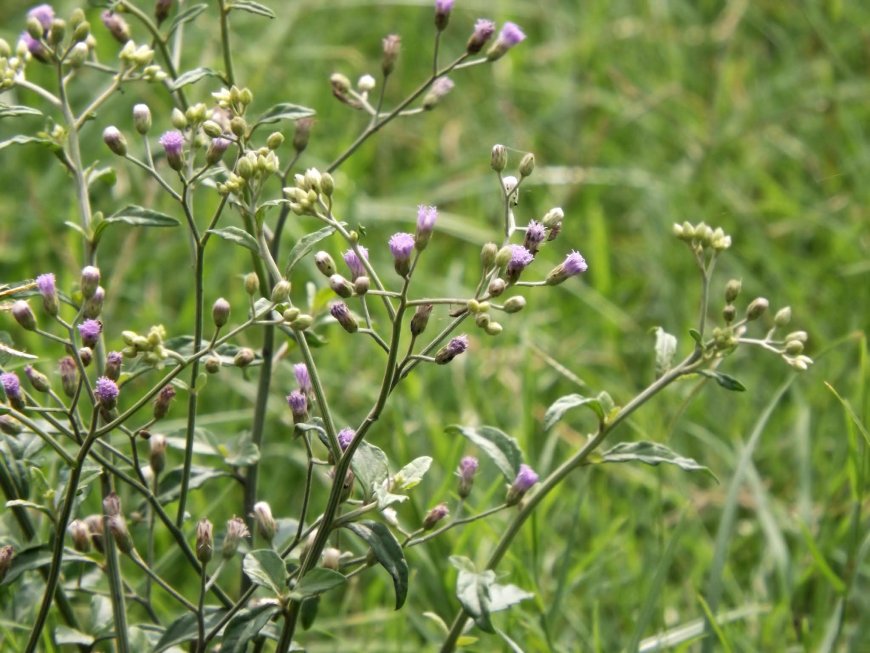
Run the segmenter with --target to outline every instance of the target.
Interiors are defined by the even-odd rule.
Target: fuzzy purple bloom
[[[336,302],[330,306],[330,313],[348,333],[355,333],[358,329],[358,325],[349,308],[344,302]]]
[[[337,437],[339,445],[342,451],[345,451],[357,433],[353,429],[346,427],[339,431]]]
[[[307,399],[305,394],[299,390],[293,390],[286,398],[287,401],[293,415],[294,423],[299,423],[305,421],[307,418]]]
[[[537,252],[539,245],[543,242],[546,237],[546,229],[539,221],[531,220],[526,230],[523,246],[533,254]]]
[[[459,485],[458,492],[461,498],[465,498],[469,495],[473,484],[474,476],[479,466],[477,458],[470,456],[466,456],[461,459],[457,472],[459,479]]]
[[[444,30],[447,26],[449,21],[449,17],[453,7],[454,0],[435,0],[435,25],[437,30],[440,31]]]
[[[507,265],[507,275],[510,281],[514,281],[518,278],[520,273],[533,261],[534,257],[532,253],[525,247],[521,245],[511,245],[511,257]]]
[[[41,4],[29,10],[27,14],[27,19],[36,18],[40,23],[45,31],[49,30],[55,17],[55,13],[53,7],[48,4]]]
[[[457,356],[463,353],[468,349],[469,343],[468,336],[464,334],[453,338],[443,347],[437,352],[434,358],[437,364],[447,364]]]
[[[98,341],[102,330],[102,324],[99,320],[89,319],[81,323],[78,327],[83,345],[89,347],[94,347]]]
[[[102,407],[109,409],[113,408],[119,394],[119,389],[116,383],[107,377],[103,376],[97,379],[95,386],[94,393],[99,402]]]
[[[120,376],[123,357],[121,353],[113,351],[108,353],[106,357],[106,362],[104,371],[106,376],[116,382]]]
[[[417,222],[415,240],[415,247],[420,251],[424,250],[428,243],[438,216],[437,206],[418,205]]]
[[[44,63],[48,61],[48,51],[39,40],[35,39],[26,31],[21,33],[20,38],[24,43],[31,55],[38,60],[44,62]]]
[[[45,273],[37,277],[36,282],[37,287],[41,295],[45,298],[52,297],[56,295],[55,275],[52,273]]]
[[[0,382],[8,399],[11,401],[21,401],[21,396],[20,381],[18,375],[12,372],[9,372],[0,374]]]
[[[180,170],[183,165],[183,156],[184,136],[180,131],[174,130],[163,133],[158,142],[163,148],[167,158],[167,162],[173,170]]]
[[[308,369],[305,363],[299,363],[293,365],[294,374],[301,391],[306,394],[311,393],[313,389]]]
[[[478,19],[475,24],[474,30],[467,43],[466,49],[469,54],[473,54],[478,53],[495,32],[495,25],[492,21],[485,19]]]
[[[410,256],[415,247],[415,241],[414,236],[408,233],[399,232],[393,235],[389,241],[389,246],[391,253],[394,258],[394,266],[396,273],[403,277],[407,277],[410,272]]]
[[[524,493],[530,489],[534,484],[538,482],[538,476],[530,466],[521,463],[519,471],[511,487],[520,492]]]
[[[443,97],[453,89],[455,85],[453,81],[447,77],[440,77],[432,84],[432,93],[439,99]]]
[[[361,276],[366,276],[367,272],[362,261],[353,249],[346,251],[343,255],[344,260],[351,272],[352,281],[354,281]],[[365,260],[368,260],[368,249],[358,245],[359,252]]]
[[[430,530],[439,522],[445,518],[449,513],[448,505],[443,502],[429,510],[424,518],[422,526],[423,530]]]
[[[566,257],[563,263],[550,271],[545,280],[548,285],[558,285],[568,278],[579,274],[586,271],[588,267],[584,258],[579,252],[572,250]]]
[[[516,24],[511,22],[506,22],[502,28],[496,41],[487,53],[487,59],[493,61],[501,57],[510,49],[524,40],[526,36]]]

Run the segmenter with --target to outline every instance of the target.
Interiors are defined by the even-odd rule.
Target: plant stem
[[[225,71],[225,81],[228,86],[232,86],[235,82],[229,31],[228,18],[229,11],[226,7],[225,0],[218,0],[220,15],[221,40]]]
[[[118,549],[107,525],[104,525],[104,543],[106,566],[106,571],[109,581],[109,593],[112,606],[114,626],[116,635],[115,639],[118,653],[129,653],[130,649],[126,615],[125,597],[121,574]],[[104,471],[101,476],[101,487],[103,499],[113,491],[111,477]],[[104,516],[104,521],[108,518]]]

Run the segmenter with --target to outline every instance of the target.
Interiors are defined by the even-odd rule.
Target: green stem
[[[235,82],[229,31],[228,17],[229,11],[227,8],[224,0],[219,0],[221,38],[222,48],[225,70],[225,80],[228,86],[232,86]]]
[[[127,626],[125,595],[122,581],[118,549],[108,527],[104,524],[104,545],[106,565],[106,571],[109,581],[109,594],[112,606],[114,627],[116,635],[115,639],[118,653],[129,653],[130,649],[129,638]],[[101,486],[103,499],[113,491],[111,478],[104,471],[101,477]]]
[[[200,587],[198,603],[196,613],[198,633],[197,648],[197,653],[205,653],[206,649],[205,636],[204,606],[206,591],[207,576],[206,571],[206,564],[202,563],[202,572],[200,575]]]
[[[148,566],[135,549],[131,553],[131,558],[138,567],[159,586],[177,601],[183,605],[187,609],[193,613],[197,613],[197,607],[189,601],[175,590],[172,586],[165,581]]]

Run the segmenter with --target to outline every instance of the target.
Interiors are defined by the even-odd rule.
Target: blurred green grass
[[[735,244],[719,266],[714,307],[729,276],[743,279],[744,297],[767,296],[775,309],[790,304],[796,325],[809,331],[813,369],[795,381],[772,412],[744,477],[725,542],[720,611],[760,606],[756,614],[721,625],[733,650],[822,650],[842,592],[825,569],[842,581],[854,573],[837,650],[867,650],[868,580],[867,544],[866,448],[825,383],[830,383],[868,424],[867,365],[862,344],[870,310],[868,205],[870,86],[866,32],[870,9],[864,2],[563,2],[458,2],[441,51],[459,53],[477,16],[518,22],[530,37],[499,63],[454,74],[455,91],[433,112],[392,125],[343,166],[337,177],[340,212],[349,223],[365,225],[372,257],[388,266],[385,237],[412,224],[417,203],[438,204],[443,221],[422,263],[417,294],[457,294],[473,290],[479,245],[498,236],[499,197],[487,162],[493,142],[537,154],[538,166],[516,212],[520,223],[558,205],[566,209],[565,229],[537,263],[546,269],[572,247],[581,250],[591,267],[583,282],[528,295],[528,309],[508,319],[498,340],[473,334],[471,355],[446,369],[422,369],[402,387],[371,437],[398,466],[419,455],[433,455],[436,467],[399,514],[408,526],[453,492],[452,470],[467,447],[443,435],[449,423],[490,423],[519,438],[528,460],[545,473],[580,443],[588,424],[576,420],[545,435],[540,427],[544,409],[562,393],[607,391],[621,404],[652,379],[652,326],[677,334],[685,350],[699,292],[690,255],[669,233],[672,222],[704,220],[731,233]],[[722,367],[749,388],[738,396],[708,384],[694,395],[690,383],[673,389],[638,413],[617,439],[657,439],[711,467],[722,483],[665,469],[615,466],[579,472],[542,506],[501,568],[509,582],[537,591],[537,599],[498,617],[498,624],[528,651],[614,651],[627,644],[649,592],[655,608],[645,636],[704,616],[698,595],[708,598],[720,520],[728,508],[728,487],[758,415],[791,372],[778,360],[753,351],[738,353]],[[256,111],[284,100],[316,108],[319,120],[302,166],[323,167],[353,139],[365,120],[333,100],[327,78],[337,70],[352,78],[379,70],[380,38],[393,31],[403,36],[402,60],[386,96],[395,101],[412,88],[431,66],[431,2],[271,2],[279,20],[233,15],[237,77],[255,93]],[[450,553],[483,561],[504,524],[498,518],[409,553],[412,577],[409,606],[394,614],[389,580],[372,569],[340,595],[325,597],[309,650],[413,650],[439,642],[438,628],[422,614],[429,609],[449,622],[456,609]],[[76,219],[70,180],[50,154],[31,147],[0,151],[0,278],[9,282],[54,269],[63,288],[75,282],[79,242],[61,222]],[[101,264],[108,280],[107,332],[117,345],[120,331],[163,321],[171,333],[186,333],[192,317],[188,248],[182,233],[116,230],[101,247]],[[94,207],[108,212],[131,201],[173,210],[135,170],[114,161],[99,139],[103,126],[115,124],[132,134],[128,111],[137,101],[151,104],[157,133],[169,127],[166,93],[140,84],[118,95],[84,133],[86,158],[116,167],[118,183],[97,193]],[[289,435],[282,398],[292,381],[289,365],[278,368],[260,483],[279,515],[296,514],[305,456]],[[320,356],[342,423],[358,423],[375,391],[381,371],[360,365],[370,346],[333,329]],[[246,428],[256,380],[225,371],[206,386],[202,407],[219,415],[208,427],[226,442]],[[242,307],[248,260],[228,243],[209,245],[207,301],[222,295]],[[216,20],[205,14],[189,29],[182,67],[221,66]],[[191,513],[220,523],[241,506],[240,491],[223,498],[217,484],[195,493]],[[481,509],[500,499],[502,488],[494,469],[485,466],[471,505]],[[0,6],[0,34],[13,42],[28,3],[13,1]],[[39,119],[0,120],[0,139],[43,127]],[[220,84],[211,78],[187,89],[191,100],[207,101]],[[102,59],[110,62],[116,50],[91,11]],[[653,576],[680,522],[680,535],[659,586]],[[105,81],[89,73],[74,96],[80,103]],[[287,246],[314,225],[295,218],[286,229]],[[298,299],[304,296],[304,278],[293,279]],[[485,636],[478,650],[501,645]],[[17,340],[40,350],[9,325]],[[33,80],[48,79],[34,64]]]

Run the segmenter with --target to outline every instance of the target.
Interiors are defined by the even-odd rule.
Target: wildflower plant
[[[340,71],[327,80],[337,101],[369,118],[356,140],[321,170],[304,163],[309,140],[316,136],[312,110],[288,102],[262,111],[254,91],[235,76],[230,19],[239,11],[274,18],[269,6],[246,1],[182,7],[160,0],[147,12],[140,2],[121,0],[59,18],[49,4],[30,9],[17,45],[0,42],[0,88],[6,97],[34,105],[7,105],[20,112],[46,112],[47,132],[17,136],[1,145],[40,144],[50,147],[71,176],[81,245],[75,282],[58,285],[62,270],[34,270],[35,281],[9,282],[2,289],[3,312],[17,337],[39,338],[40,356],[4,345],[2,437],[38,449],[42,466],[61,481],[53,498],[28,492],[20,460],[4,455],[2,487],[20,533],[1,533],[0,573],[39,597],[27,622],[26,651],[35,651],[47,638],[61,644],[55,624],[64,624],[82,647],[110,638],[118,651],[189,646],[191,650],[245,650],[249,641],[273,640],[281,653],[305,644],[323,594],[342,591],[350,579],[378,565],[389,574],[400,609],[412,583],[406,551],[483,519],[502,520],[500,540],[481,567],[461,554],[450,558],[458,573],[456,615],[443,634],[442,651],[467,643],[470,625],[495,633],[494,614],[533,596],[530,590],[502,582],[495,572],[529,515],[569,474],[592,462],[671,463],[689,471],[706,468],[657,442],[623,442],[602,451],[605,440],[637,409],[680,378],[701,375],[733,391],[743,387],[719,368],[736,349],[752,345],[775,354],[798,371],[809,367],[804,331],[788,331],[790,310],[780,309],[761,338],[749,335],[769,306],[762,297],[742,306],[740,282],[729,282],[721,306],[713,296],[713,266],[732,244],[730,236],[703,223],[674,226],[698,268],[701,299],[687,345],[659,328],[655,345],[656,379],[636,396],[618,404],[608,393],[563,396],[544,413],[543,429],[549,429],[577,407],[591,411],[596,424],[580,447],[551,470],[526,460],[515,438],[493,426],[445,424],[447,433],[465,437],[471,450],[458,462],[421,457],[406,461],[372,443],[388,403],[401,398],[404,380],[426,365],[448,366],[473,358],[481,340],[501,334],[527,305],[562,284],[578,282],[595,261],[560,234],[565,213],[556,206],[542,215],[524,215],[518,196],[535,169],[535,156],[498,145],[480,154],[481,168],[492,170],[492,203],[501,218],[500,231],[465,260],[477,270],[477,285],[466,294],[423,295],[414,281],[438,263],[428,259],[430,241],[439,238],[439,209],[425,196],[406,218],[416,227],[376,243],[350,224],[336,171],[385,126],[445,104],[469,67],[494,65],[527,38],[520,26],[484,19],[465,26],[452,15],[453,0],[435,0],[432,73],[401,101],[388,108],[385,90],[405,52],[398,33],[383,37],[379,77],[364,75],[355,85]],[[138,324],[135,317],[105,313],[115,257],[100,246],[111,225],[175,229],[189,242],[193,324]],[[257,378],[249,432],[221,474],[207,472],[199,462],[200,398],[225,392],[211,374]],[[174,205],[170,212],[94,198],[89,190],[94,166],[83,159],[81,141],[101,137],[112,162],[154,181]],[[307,460],[304,483],[287,491],[302,498],[299,511],[266,501],[258,456],[268,438],[291,438]],[[361,364],[381,377],[373,403],[353,416],[338,408],[348,390],[323,383],[330,347],[353,348]],[[212,19],[221,33],[221,70],[178,70],[184,23]],[[251,268],[238,271],[242,282],[216,299],[206,295],[210,250],[218,238],[247,250]],[[458,498],[435,497],[416,527],[404,528],[398,516],[409,495],[431,469],[443,477],[456,473]],[[242,498],[223,520],[190,511],[206,475],[242,485]],[[480,469],[488,466],[504,476],[504,495],[489,508],[472,514],[466,504]],[[75,577],[87,568],[89,592],[109,602],[112,628],[89,630],[80,613],[89,600]],[[84,68],[105,74],[105,86],[81,106],[70,99]],[[127,124],[102,124],[102,111],[122,90],[136,101]],[[445,64],[442,32],[466,29],[466,47]],[[161,574],[162,547],[182,557],[187,579]],[[184,421],[179,454],[170,448],[161,424],[171,415]],[[170,115],[152,114],[142,92],[167,94],[174,106]],[[267,426],[268,400],[283,396],[281,433]],[[305,303],[294,290],[308,285],[331,295],[328,304]],[[284,232],[291,219],[308,231],[286,251]],[[116,40],[117,60],[99,61],[97,40]],[[562,263],[547,270],[539,260],[546,247],[558,250]],[[52,70],[53,82],[42,85],[30,80],[36,66]],[[266,129],[277,122],[294,123],[292,139]],[[241,557],[242,584],[236,585],[228,563]],[[338,241],[346,270],[324,248]],[[36,566],[27,552],[34,540],[44,562]],[[204,82],[216,76],[223,86],[211,93]],[[212,198],[214,211],[202,212],[200,197]],[[272,355],[280,345],[290,362]],[[714,327],[710,307],[721,309]],[[321,275],[308,278],[307,263]],[[99,501],[87,495],[98,484]]]

